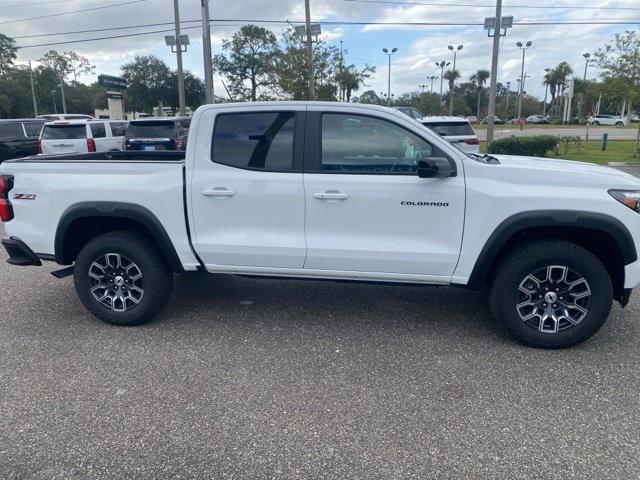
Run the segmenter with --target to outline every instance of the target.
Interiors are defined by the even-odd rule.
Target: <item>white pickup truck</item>
[[[0,216],[6,223],[7,236],[2,242],[13,265],[40,265],[46,259],[68,267],[53,273],[60,277],[73,274],[77,293],[88,310],[104,321],[119,325],[136,325],[151,320],[170,297],[174,273],[197,271],[243,275],[433,285],[490,286],[490,303],[495,316],[513,337],[528,345],[553,348],[574,345],[592,336],[607,319],[614,299],[626,305],[633,287],[640,282],[640,182],[634,177],[610,168],[560,160],[465,154],[402,113],[383,107],[355,104],[282,102],[209,105],[199,108],[193,118],[186,152],[122,152],[29,157],[4,162],[0,168]]]

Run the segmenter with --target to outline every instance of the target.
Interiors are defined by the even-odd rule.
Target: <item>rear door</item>
[[[124,122],[107,122],[107,127],[110,132],[110,146],[112,150],[123,150],[124,146],[124,140],[126,133],[126,127]]]
[[[195,152],[194,167],[190,191],[194,241],[198,253],[210,271],[264,269],[270,271],[280,268],[302,269],[306,253],[304,196],[302,172],[304,125],[304,106],[287,106],[266,108],[260,107],[234,108],[232,112],[224,113],[224,109],[206,110],[199,118],[197,144],[190,145],[195,140],[192,133],[189,150]]]
[[[95,143],[97,153],[98,152],[103,152],[112,150],[111,139],[108,135],[106,124],[106,122],[100,121],[96,122],[92,122],[88,124],[90,128],[93,139]]]
[[[25,135],[21,122],[2,122],[0,125],[0,161],[31,155],[35,149],[35,142],[29,140]]]
[[[128,129],[126,139],[127,139],[126,146],[127,150],[157,151],[170,150],[175,150],[175,138],[177,134],[175,122],[172,118],[167,120],[139,120],[131,122]]]
[[[479,152],[479,140],[469,122],[465,121],[444,121],[440,122],[430,121],[421,123],[425,126],[441,136],[461,151],[475,153]]]
[[[465,191],[462,165],[456,154],[451,155],[451,146],[431,143],[411,126],[411,122],[397,118],[392,121],[367,112],[361,114],[343,113],[344,109],[311,111],[321,107],[309,107],[308,117],[306,161],[304,178],[306,205],[307,258],[305,269],[351,272],[367,272],[367,277],[390,274],[431,276],[430,280],[446,282],[454,270],[459,256],[463,230]],[[422,179],[417,176],[417,160],[430,157],[444,157],[456,164],[458,173],[456,177],[437,179],[432,178]]]
[[[43,154],[83,153],[88,152],[87,141],[88,133],[87,131],[88,127],[86,123],[70,124],[65,123],[55,124],[45,124],[42,132],[41,145]]]

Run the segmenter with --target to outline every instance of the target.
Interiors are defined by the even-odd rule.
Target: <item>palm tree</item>
[[[480,69],[474,74],[470,77],[470,81],[476,86],[477,90],[477,118],[480,119],[481,104],[481,100],[483,88],[486,82],[490,77],[490,73],[488,70],[484,70]]]
[[[567,79],[570,78],[573,73],[573,69],[567,62],[563,61],[553,68],[550,71],[545,77],[545,81],[549,81],[549,89],[552,99],[551,104],[553,105],[557,97],[561,95],[563,90],[567,83]]]
[[[455,86],[455,81],[461,76],[459,72],[456,70],[448,70],[444,73],[443,77],[448,83],[449,88],[449,92],[450,98],[453,94],[453,90]]]

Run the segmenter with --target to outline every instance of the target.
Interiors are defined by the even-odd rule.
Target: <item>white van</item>
[[[71,121],[57,121],[45,123],[39,137],[38,146],[38,153],[47,154],[81,153],[92,152],[119,151],[124,150],[124,139],[127,128],[127,122],[120,120],[73,120]]]

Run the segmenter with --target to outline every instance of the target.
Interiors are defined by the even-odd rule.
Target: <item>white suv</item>
[[[602,114],[598,114],[588,118],[589,123],[593,125],[603,125],[624,126],[628,124],[628,119],[613,115]]]
[[[422,124],[442,137],[457,148],[466,153],[479,153],[479,140],[469,122],[466,118],[445,116],[425,116],[420,121]]]
[[[124,139],[127,128],[127,121],[103,120],[73,120],[71,121],[57,121],[45,123],[39,137],[37,148],[39,153],[48,154],[82,153],[93,152],[119,151],[124,150]]]

